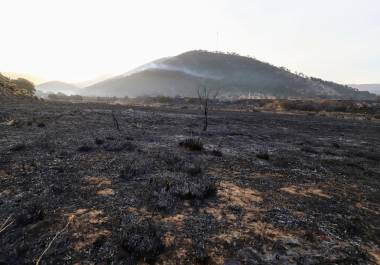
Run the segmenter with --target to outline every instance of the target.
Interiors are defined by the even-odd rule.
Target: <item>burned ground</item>
[[[201,132],[202,119],[198,112],[190,109],[173,109],[133,107],[95,104],[77,104],[34,102],[0,102],[0,264],[33,264],[41,257],[40,264],[133,264],[137,263],[184,264],[380,264],[380,165],[380,123],[375,120],[352,120],[310,115],[296,115],[255,112],[211,112],[209,131]],[[203,148],[186,148],[193,138]]]

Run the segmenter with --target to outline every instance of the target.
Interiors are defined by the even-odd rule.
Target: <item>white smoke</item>
[[[160,70],[175,71],[182,72],[186,74],[201,78],[205,78],[217,80],[221,80],[222,78],[223,77],[208,74],[197,71],[183,67],[174,66],[165,64],[165,63],[156,62],[152,62],[139,67],[120,76],[119,77],[119,78],[128,76],[147,70]]]

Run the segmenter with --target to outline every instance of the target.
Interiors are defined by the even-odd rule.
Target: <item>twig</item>
[[[12,217],[12,215],[10,215],[4,222],[0,227],[0,233],[1,233],[11,225],[14,223],[14,220],[13,220],[9,222],[9,221]]]
[[[38,258],[35,264],[35,265],[39,265],[42,258],[46,253],[49,249],[54,241],[55,241],[57,237],[67,229],[69,225],[74,219],[74,215],[71,215],[69,218],[67,223],[64,228],[56,233],[56,234],[42,253]]]

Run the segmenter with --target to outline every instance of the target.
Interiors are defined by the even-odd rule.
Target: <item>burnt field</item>
[[[261,112],[211,111],[207,133],[202,131],[202,116],[198,110],[182,108],[134,107],[99,104],[81,104],[13,101],[0,103],[0,264],[270,264],[380,264],[380,120],[358,120],[316,115]]]

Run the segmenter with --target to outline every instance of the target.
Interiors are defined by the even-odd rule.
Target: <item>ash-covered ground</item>
[[[0,103],[0,264],[279,264],[380,264],[380,121],[374,120],[340,119],[315,115],[255,112],[211,111],[208,132],[202,132],[202,115],[198,110],[152,108],[89,104],[5,101]]]

